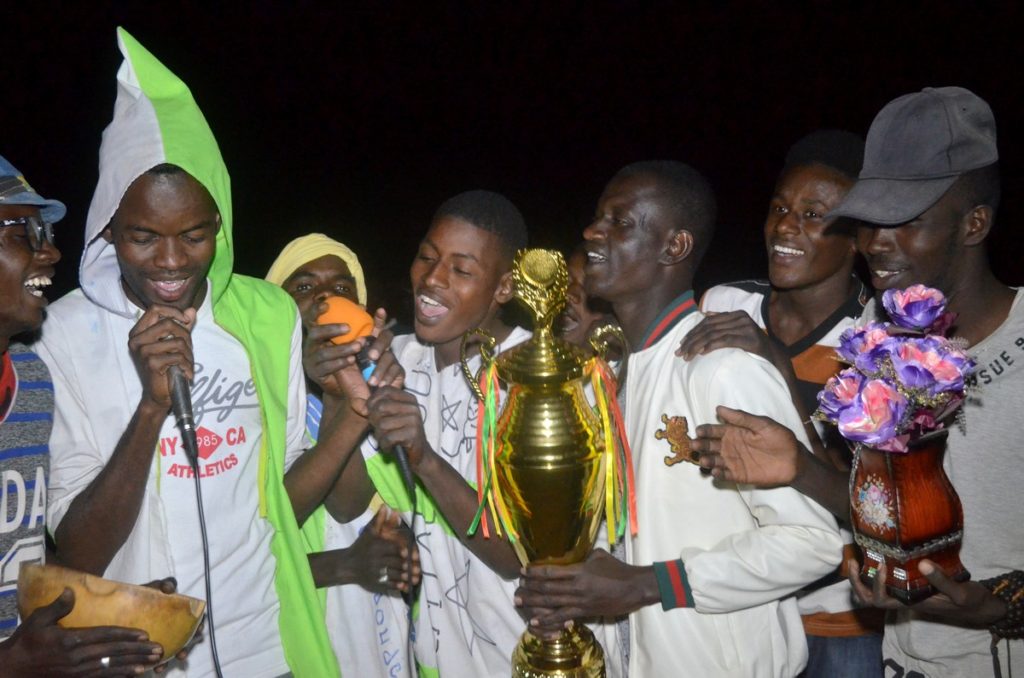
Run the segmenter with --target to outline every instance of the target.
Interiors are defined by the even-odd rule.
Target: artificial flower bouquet
[[[887,290],[881,300],[891,322],[874,322],[845,331],[836,350],[840,360],[849,366],[830,379],[820,393],[816,418],[834,423],[855,450],[850,480],[851,520],[855,538],[865,557],[860,577],[868,584],[884,569],[888,593],[908,604],[935,593],[916,565],[928,558],[958,582],[970,577],[958,558],[964,521],[960,501],[942,467],[948,424],[961,406],[975,363],[965,352],[962,340],[945,338],[955,316],[946,311],[946,300],[939,291],[918,284],[905,290]]]
[[[881,301],[892,322],[876,322],[846,330],[841,336],[837,354],[849,366],[830,379],[820,393],[816,418],[836,424],[842,436],[855,443],[862,443],[883,451],[905,453],[911,440],[943,428],[950,415],[957,411],[965,396],[965,386],[976,364],[964,351],[961,341],[944,337],[955,316],[945,310],[946,300],[940,291],[921,285],[915,285],[903,290],[886,290]]]

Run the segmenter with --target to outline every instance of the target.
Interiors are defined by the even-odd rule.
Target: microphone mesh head
[[[331,341],[336,344],[348,343],[358,338],[372,334],[373,328],[373,317],[357,304],[348,299],[338,296],[332,296],[324,300],[328,307],[317,319],[317,323],[321,325],[326,324],[346,324],[351,329],[348,333],[334,337]]]

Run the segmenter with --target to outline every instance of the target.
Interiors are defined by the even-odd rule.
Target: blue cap
[[[27,205],[39,207],[41,219],[54,224],[66,215],[66,207],[62,202],[51,199],[44,199],[30,186],[21,173],[2,156],[0,156],[0,205]]]

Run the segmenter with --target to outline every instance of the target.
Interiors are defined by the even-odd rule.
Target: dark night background
[[[607,179],[622,165],[641,159],[669,158],[687,161],[708,175],[720,196],[720,227],[697,287],[765,273],[760,224],[787,146],[808,131],[829,126],[865,133],[874,115],[890,98],[931,85],[965,85],[990,102],[998,123],[1005,191],[992,249],[995,268],[1006,283],[1023,284],[1024,150],[1020,77],[1024,12],[1016,4],[950,3],[584,3],[396,2],[205,4],[168,1],[156,3],[8,4],[0,21],[4,50],[1,153],[21,169],[39,192],[66,201],[69,215],[57,228],[64,256],[52,300],[75,285],[84,221],[96,175],[100,133],[111,117],[118,63],[114,27],[122,24],[189,85],[219,141],[233,181],[237,271],[262,276],[277,252],[292,236],[324,230],[356,250],[368,271],[371,301],[407,317],[408,264],[434,209],[446,198],[468,188],[489,188],[507,194],[525,214],[534,244],[567,248],[577,240]]]

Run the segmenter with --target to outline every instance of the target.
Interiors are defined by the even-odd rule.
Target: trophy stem
[[[512,678],[605,678],[605,663],[603,650],[591,631],[583,624],[577,624],[570,630],[561,632],[555,640],[544,640],[527,631],[522,636],[514,651],[512,659]]]

